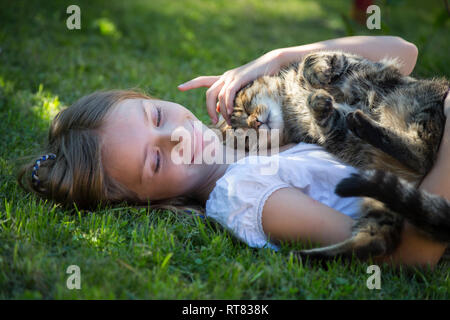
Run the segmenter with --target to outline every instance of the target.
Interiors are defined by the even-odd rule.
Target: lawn
[[[49,122],[56,112],[84,95],[100,89],[139,88],[159,98],[177,102],[191,109],[200,120],[210,123],[205,106],[205,89],[182,93],[175,86],[198,75],[218,74],[247,62],[272,49],[303,44],[350,35],[397,35],[418,45],[419,56],[414,75],[421,77],[450,76],[449,36],[450,22],[442,1],[381,1],[382,30],[370,30],[349,20],[350,1],[287,0],[283,1],[188,0],[176,1],[151,0],[119,1],[0,1],[0,299],[338,299],[449,299],[449,262],[441,262],[434,271],[381,266],[381,290],[369,290],[366,285],[368,263],[354,262],[347,264],[335,260],[323,268],[313,263],[292,261],[289,250],[301,245],[284,245],[279,253],[264,249],[253,249],[238,241],[214,222],[192,216],[132,207],[105,208],[90,212],[63,209],[51,202],[45,202],[21,190],[16,183],[16,173],[24,158],[38,153],[45,141]],[[68,30],[66,8],[75,3],[81,7],[81,30]],[[81,271],[81,290],[68,290],[66,268],[77,264]]]

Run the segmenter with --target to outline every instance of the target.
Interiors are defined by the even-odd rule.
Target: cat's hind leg
[[[423,172],[423,162],[411,149],[411,148],[405,140],[394,131],[382,126],[365,114],[360,110],[357,110],[346,115],[346,122],[349,130],[350,130],[358,137],[368,143],[377,148],[401,162],[403,164],[416,172]]]
[[[445,243],[450,243],[450,202],[444,198],[427,192],[417,188],[412,184],[387,171],[375,170],[369,170],[352,174],[351,176],[340,181],[335,190],[336,194],[342,197],[369,197],[384,203],[386,207],[407,219],[411,223],[417,228],[422,231],[435,240]]]
[[[346,259],[354,257],[358,259],[365,260],[371,257],[379,257],[387,255],[393,252],[400,242],[400,237],[403,224],[403,219],[387,209],[379,202],[375,200],[364,198],[363,213],[352,228],[352,237],[342,242],[325,247],[311,249],[307,250],[293,251],[294,256],[298,258],[309,258],[315,260],[330,260],[339,257]]]

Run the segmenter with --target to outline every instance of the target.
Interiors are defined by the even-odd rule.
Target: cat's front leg
[[[363,167],[371,161],[369,156],[363,150],[363,145],[358,137],[351,133],[348,129],[346,119],[346,114],[351,110],[349,106],[336,103],[331,95],[325,90],[320,89],[309,94],[306,103],[311,115],[310,126],[308,132],[308,136],[316,143],[322,146],[329,152],[336,156],[342,161],[357,167]]]
[[[334,99],[327,91],[320,89],[309,94],[307,101],[307,106],[311,112],[313,123],[315,123],[317,129],[315,134],[311,132],[312,136],[319,135],[319,139],[328,144],[333,144],[333,140],[336,135],[342,135],[346,130],[345,117],[343,113],[336,108]]]
[[[305,80],[314,88],[323,88],[329,85],[334,81],[338,79],[340,75],[342,75],[348,64],[347,59],[344,54],[332,52],[315,52],[307,55],[305,58],[302,65],[303,68],[302,73]]]
[[[334,112],[333,103],[334,99],[327,91],[320,89],[309,94],[307,101],[307,105],[314,119],[322,126],[330,117]]]

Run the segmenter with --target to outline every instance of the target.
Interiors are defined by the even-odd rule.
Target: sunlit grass
[[[382,7],[382,17],[391,31],[370,31],[356,24],[347,25],[342,16],[350,11],[350,1],[256,1],[195,1],[78,1],[82,14],[82,29],[70,31],[65,25],[67,1],[16,1],[0,4],[0,281],[0,298],[136,299],[379,299],[447,298],[450,287],[448,264],[441,263],[436,270],[397,270],[382,266],[382,290],[368,290],[366,286],[368,263],[331,262],[326,270],[315,264],[294,261],[288,251],[301,245],[284,246],[279,253],[263,249],[252,249],[212,222],[172,213],[131,207],[98,209],[91,212],[65,210],[51,202],[41,200],[20,190],[14,176],[24,156],[39,155],[44,144],[49,124],[56,113],[82,96],[98,89],[140,88],[159,98],[177,102],[189,108],[202,120],[210,123],[205,108],[205,89],[182,93],[175,88],[178,84],[199,75],[218,74],[248,62],[271,49],[296,45],[354,34],[396,34],[419,46],[419,58],[415,73],[420,76],[449,76],[449,22],[439,20],[441,4],[418,1],[392,1],[391,7]],[[79,265],[82,273],[82,289],[70,291],[66,286],[66,268],[73,264]]]
[[[99,18],[93,22],[94,27],[98,27],[99,30],[102,35],[109,36],[117,39],[121,37],[121,34],[117,29],[115,25],[110,19],[106,18]]]

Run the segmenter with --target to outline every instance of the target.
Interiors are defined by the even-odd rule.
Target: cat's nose
[[[262,122],[258,120],[259,119],[253,116],[250,116],[248,120],[248,126],[252,128],[257,129],[261,126]]]
[[[250,127],[254,129],[258,129],[261,126],[262,122],[257,119],[253,119],[249,124],[249,128]]]

